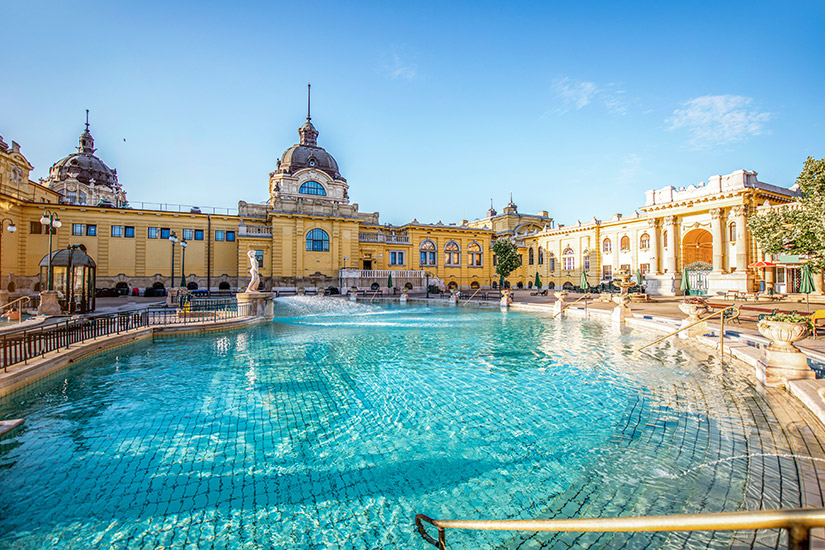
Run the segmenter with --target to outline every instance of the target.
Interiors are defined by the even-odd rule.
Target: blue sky
[[[792,186],[806,156],[825,157],[825,32],[825,4],[818,2],[552,2],[509,4],[498,2],[343,3],[113,2],[29,2],[6,3],[0,43],[4,56],[0,102],[0,132],[7,143],[16,140],[34,167],[33,178],[45,177],[51,164],[75,149],[88,107],[99,156],[116,170],[130,200],[235,207],[238,200],[266,201],[269,175],[283,151],[298,140],[297,129],[305,118],[306,82],[313,83],[312,114],[321,145],[334,155],[350,185],[350,198],[365,211],[381,211],[381,222],[446,222],[483,217],[491,198],[499,212],[512,194],[522,213],[547,210],[560,224],[630,213],[644,203],[644,190],[670,185],[685,186],[742,168],[757,171],[762,182]]]

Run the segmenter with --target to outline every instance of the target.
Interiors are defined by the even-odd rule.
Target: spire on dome
[[[490,218],[496,216],[497,214],[496,210],[494,208],[493,203],[493,199],[491,198],[490,208],[487,212],[487,217]]]
[[[307,100],[307,120],[299,130],[300,144],[308,146],[317,147],[317,140],[318,132],[311,122],[310,105],[310,98],[311,84],[308,83]]]
[[[84,132],[80,135],[79,142],[78,153],[84,153],[93,154],[95,151],[94,144],[94,140],[90,133],[89,128],[89,111],[90,110],[86,109],[86,117],[85,128]]]

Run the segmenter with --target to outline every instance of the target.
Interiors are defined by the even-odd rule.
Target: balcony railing
[[[409,234],[404,234],[395,235],[376,232],[361,232],[359,235],[359,242],[372,243],[380,243],[401,244],[410,245]]]
[[[272,237],[272,226],[252,225],[239,225],[238,230],[238,235],[241,237]]]
[[[395,278],[400,279],[421,279],[426,278],[426,273],[422,270],[369,270],[347,269],[342,269],[338,271],[340,278],[380,279],[385,280],[391,275]]]

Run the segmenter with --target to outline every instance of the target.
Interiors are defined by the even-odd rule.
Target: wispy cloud
[[[627,108],[622,95],[625,91],[619,90],[616,84],[609,84],[605,87],[601,87],[594,82],[577,80],[566,77],[555,79],[551,89],[560,100],[560,104],[552,110],[556,113],[563,114],[575,110],[579,110],[594,103],[600,103],[612,113],[620,115],[626,114]]]
[[[383,67],[384,72],[391,78],[394,79],[413,80],[418,75],[416,65],[410,63],[406,61],[397,53],[392,53],[389,60]]]
[[[771,118],[771,113],[758,110],[754,105],[754,98],[732,95],[698,96],[682,104],[681,108],[675,110],[672,117],[666,120],[669,130],[686,129],[691,134],[690,145],[695,148],[704,148],[742,141],[750,136],[766,133],[765,123]]]

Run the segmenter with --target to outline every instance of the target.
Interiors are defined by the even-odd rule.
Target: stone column
[[[658,220],[654,218],[650,218],[648,221],[649,233],[651,238],[650,245],[650,275],[656,275],[660,273],[659,266],[659,243]]]
[[[775,267],[768,267],[764,269],[765,283],[765,292],[769,293],[773,291],[775,280]],[[767,262],[772,262],[771,255],[765,253],[763,260]]]
[[[735,251],[736,255],[735,262],[736,272],[746,272],[748,263],[747,260],[747,242],[746,217],[748,210],[746,205],[738,205],[731,209],[736,224],[737,238],[735,246]]]
[[[718,208],[714,208],[709,211],[711,216],[712,250],[712,268],[714,272],[724,272],[723,255],[723,250],[722,213],[722,209]]]
[[[667,238],[666,243],[667,249],[665,255],[664,267],[668,273],[675,274],[676,272],[676,224],[675,226],[676,216],[666,216],[664,219],[664,228],[667,232]]]

